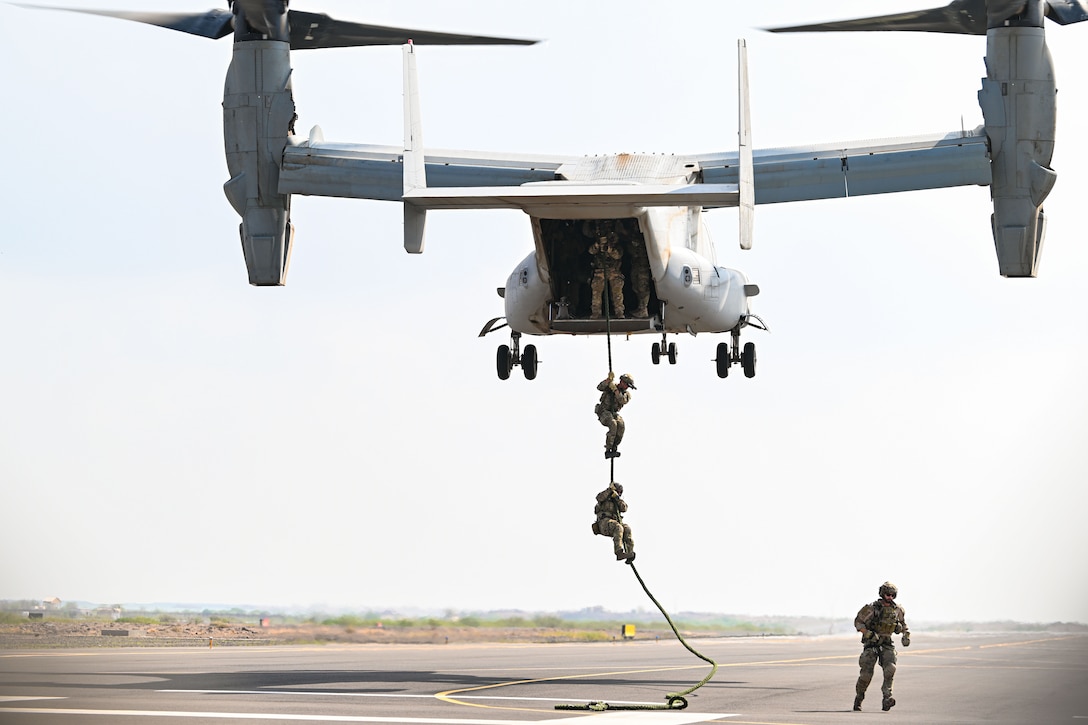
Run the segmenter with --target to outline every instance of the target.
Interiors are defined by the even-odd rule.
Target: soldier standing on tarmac
[[[856,686],[856,695],[853,706],[853,711],[860,711],[862,702],[875,670],[878,660],[883,670],[882,700],[882,710],[887,711],[897,703],[892,695],[892,684],[896,669],[897,656],[891,634],[901,634],[902,646],[909,647],[910,635],[905,618],[905,610],[895,602],[897,587],[888,581],[879,587],[879,600],[862,607],[854,621],[855,628],[862,634],[863,651],[859,659],[860,673]]]
[[[605,443],[605,458],[611,459],[620,456],[617,448],[623,437],[625,429],[624,421],[618,414],[620,409],[630,400],[631,396],[627,389],[636,389],[633,379],[629,374],[624,374],[619,377],[619,382],[614,382],[614,373],[610,371],[607,378],[597,385],[597,389],[602,392],[599,403],[595,406],[595,412],[601,424],[608,428]]]
[[[633,539],[630,526],[622,522],[622,515],[627,509],[627,505],[621,497],[623,492],[622,485],[613,481],[608,488],[601,492],[596,497],[597,502],[594,511],[598,518],[592,527],[594,535],[612,536],[616,560],[631,563],[635,557]]]

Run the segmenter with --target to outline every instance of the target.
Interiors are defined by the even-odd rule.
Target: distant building
[[[62,602],[59,598],[55,597],[54,598],[42,601],[42,608],[49,610],[55,610],[60,609]]]

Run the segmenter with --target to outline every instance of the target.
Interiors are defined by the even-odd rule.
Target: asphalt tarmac
[[[860,646],[854,636],[691,639],[691,646],[720,664],[715,678],[689,696],[686,710],[577,712],[554,710],[555,704],[665,704],[665,694],[689,688],[705,676],[710,667],[672,640],[594,644],[368,645],[0,651],[0,724],[53,725],[59,723],[163,723],[292,722],[403,723],[411,725],[509,725],[524,723],[573,723],[590,716],[597,725],[638,724],[680,725],[708,722],[796,725],[823,723],[1014,723],[1088,725],[1088,636],[1040,633],[954,635],[917,632],[909,649],[900,647],[894,709],[882,713],[879,667],[861,713],[851,712]]]

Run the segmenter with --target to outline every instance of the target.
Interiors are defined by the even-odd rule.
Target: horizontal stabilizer
[[[429,187],[406,191],[403,201],[427,209],[519,209],[527,211],[554,206],[588,205],[593,207],[700,206],[736,206],[740,198],[737,184],[643,185],[599,185],[564,182],[545,182],[509,187]]]

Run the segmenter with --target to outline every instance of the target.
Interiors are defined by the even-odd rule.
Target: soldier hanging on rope
[[[598,535],[609,536],[613,539],[615,557],[619,561],[633,562],[635,556],[633,540],[630,526],[622,522],[622,514],[627,511],[627,505],[621,497],[623,492],[622,485],[613,481],[608,488],[596,495],[596,504],[594,509],[597,519],[592,526],[593,533]]]
[[[598,384],[597,388],[601,393],[600,401],[595,408],[595,412],[601,424],[608,428],[605,441],[605,458],[609,459],[621,456],[617,449],[623,437],[625,429],[623,418],[618,414],[620,409],[630,400],[631,396],[627,389],[637,389],[631,375],[625,373],[619,377],[619,381],[615,383],[615,375],[611,370],[607,378]]]
[[[892,684],[896,669],[897,657],[892,635],[901,634],[902,646],[907,647],[910,643],[910,634],[905,618],[905,610],[894,601],[897,594],[897,587],[888,581],[879,587],[879,599],[861,608],[854,622],[855,628],[862,633],[863,651],[859,659],[861,671],[856,684],[856,695],[852,710],[860,711],[862,702],[875,670],[878,660],[883,670],[882,700],[882,710],[887,711],[897,703],[892,695]]]

